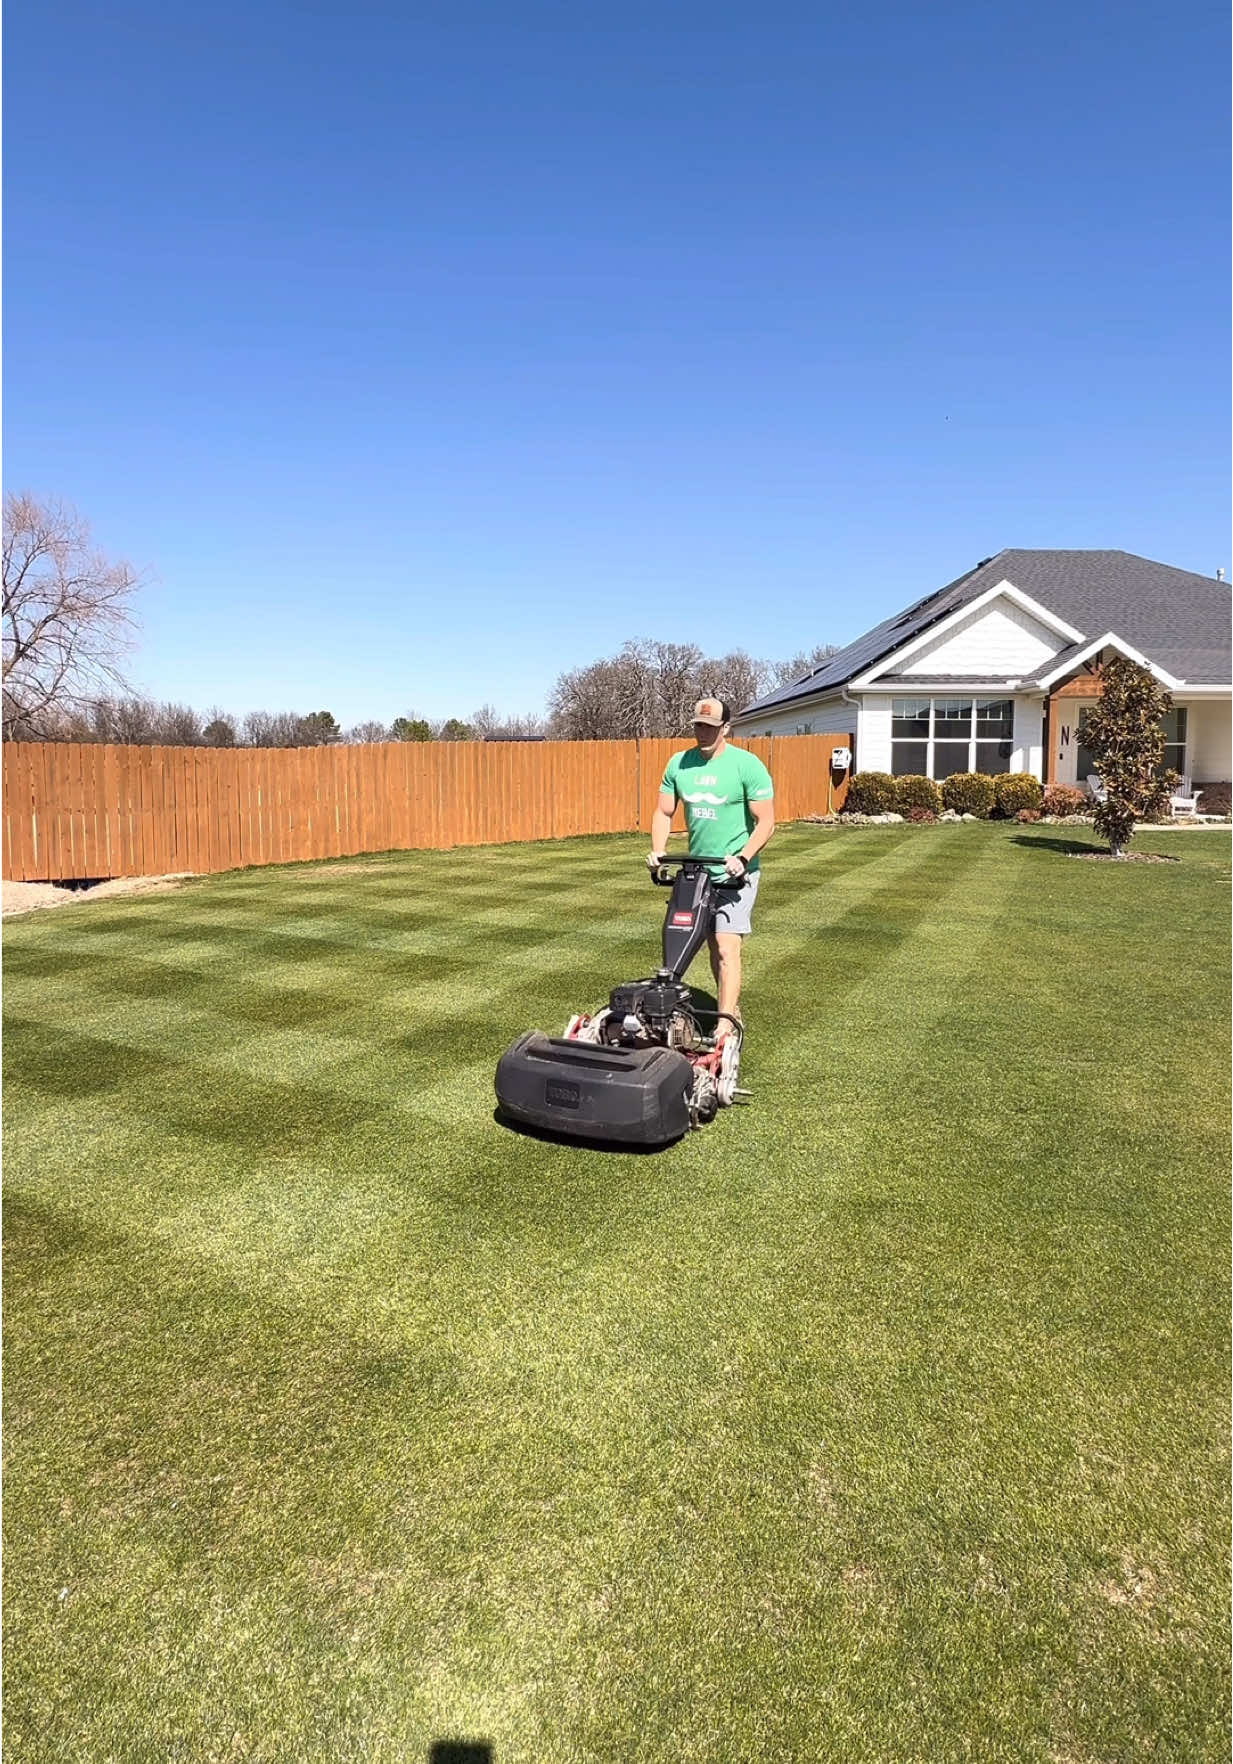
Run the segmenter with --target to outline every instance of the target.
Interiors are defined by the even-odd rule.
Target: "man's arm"
[[[666,855],[672,819],[675,812],[677,800],[675,792],[665,789],[661,789],[651,825],[651,852],[648,857],[648,865]]]
[[[767,845],[775,830],[775,814],[773,800],[752,801],[749,806],[755,821],[755,825],[740,853],[749,862]]]
[[[749,865],[770,839],[775,829],[774,805],[772,800],[749,802],[755,824],[740,852],[725,858],[725,866],[729,874],[739,878],[747,872]]]

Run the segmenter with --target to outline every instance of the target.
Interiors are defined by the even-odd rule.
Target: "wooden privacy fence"
[[[664,764],[684,743],[680,739],[555,743],[413,743],[285,749],[229,749],[8,742],[3,745],[4,877],[43,880],[221,871],[236,867],[335,857],[391,849],[439,848],[648,829]],[[763,738],[739,742],[767,762],[775,776],[777,815],[788,820],[842,805],[847,777],[832,770],[833,751],[854,744],[845,734]]]

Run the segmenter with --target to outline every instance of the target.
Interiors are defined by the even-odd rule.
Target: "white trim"
[[[1010,681],[1006,680],[991,683],[963,678],[943,685],[925,675],[916,680],[909,676],[893,682],[878,682],[860,689],[866,693],[893,694],[904,697],[960,697],[978,694],[985,696],[996,695],[1003,697],[1017,695],[1026,692],[1033,696],[1044,696],[1035,682]]]
[[[1077,654],[1071,656],[1060,666],[1037,678],[1036,684],[1047,690],[1053,682],[1067,674],[1105,647],[1114,647],[1124,656],[1152,672],[1154,676],[1171,689],[1183,687],[1184,682],[1173,677],[1110,630],[1087,645]]]
[[[1066,640],[1069,645],[1083,642],[1083,634],[1017,588],[1008,579],[1004,579],[959,607],[944,618],[884,657],[865,672],[849,681],[849,689],[865,688],[891,667],[900,663],[975,612],[1001,597],[1009,599],[1022,610]]]
[[[1212,684],[1188,684],[1184,682],[1179,682],[1179,695],[1185,698],[1212,698],[1233,696],[1233,684],[1226,685]]]

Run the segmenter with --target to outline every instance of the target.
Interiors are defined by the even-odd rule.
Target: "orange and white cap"
[[[692,722],[719,727],[730,721],[730,712],[725,700],[708,697],[697,701],[694,707]]]

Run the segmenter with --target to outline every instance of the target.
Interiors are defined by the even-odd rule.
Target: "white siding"
[[[897,671],[906,675],[957,674],[986,679],[1008,676],[1032,677],[1051,657],[1070,645],[1010,600],[996,600],[916,653]]]
[[[835,694],[827,697],[772,709],[741,720],[734,725],[734,738],[776,735],[851,733],[855,731],[856,707]]]
[[[891,772],[891,757],[892,698],[888,695],[869,694],[860,696],[860,708],[854,769],[862,771]]]
[[[1193,779],[1211,783],[1233,779],[1233,706],[1228,702],[1205,700],[1187,702],[1184,695],[1179,695],[1175,701],[1187,710],[1187,769]]]
[[[1013,750],[1008,770],[1029,773],[1044,781],[1042,730],[1044,697],[1016,696],[1014,700]]]

